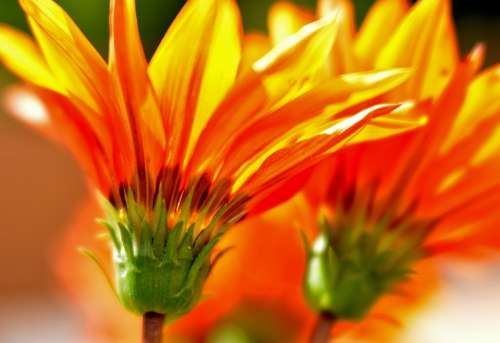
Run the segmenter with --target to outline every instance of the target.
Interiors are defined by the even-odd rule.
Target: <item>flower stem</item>
[[[143,316],[143,343],[161,343],[162,341],[163,323],[164,325],[165,315],[153,312],[146,312]]]
[[[326,343],[331,342],[331,331],[337,319],[334,315],[324,312],[320,314],[320,315],[313,331],[310,342],[313,343]]]

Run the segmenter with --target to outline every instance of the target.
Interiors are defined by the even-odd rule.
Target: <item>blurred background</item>
[[[51,252],[62,236],[74,213],[85,197],[86,182],[75,162],[65,149],[44,139],[0,112],[0,343],[35,342],[30,335],[35,331],[37,336],[36,342],[78,342],[80,331],[78,316],[62,296],[53,272]],[[499,342],[500,336],[492,334],[500,325],[499,315],[496,309],[500,308],[500,268],[494,264],[485,266],[471,278],[466,266],[447,266],[446,273],[450,291],[435,301],[437,305],[422,322],[415,323],[413,330],[421,335],[419,342],[470,342],[481,332],[492,339],[483,342]],[[461,48],[464,53],[479,41],[485,42],[488,49],[486,65],[499,61],[500,51],[500,14],[496,1],[453,1],[453,9]],[[60,4],[67,10],[103,55],[107,55],[108,19],[108,0],[59,0]],[[170,23],[183,4],[184,0],[141,0],[137,3],[140,26],[146,52],[150,56]],[[246,31],[266,31],[266,13],[273,0],[239,0]],[[27,30],[27,26],[16,0],[0,0],[0,22]],[[363,18],[372,1],[368,0],[355,0],[358,22]],[[16,80],[0,66],[0,89]],[[466,320],[460,316],[464,302],[468,312],[477,313],[477,322]],[[457,327],[468,328],[460,331],[460,337],[436,335],[436,329],[449,333],[454,332]],[[313,8],[316,0],[294,0],[295,3]],[[481,299],[488,299],[476,301],[476,292],[481,292]],[[410,332],[406,341],[413,342]],[[51,329],[55,324],[58,328],[57,332]]]

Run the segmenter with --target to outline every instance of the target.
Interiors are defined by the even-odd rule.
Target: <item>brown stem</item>
[[[165,315],[153,312],[146,312],[143,316],[143,343],[161,343],[162,341],[163,324],[165,319]]]
[[[331,342],[330,337],[331,339],[331,331],[337,319],[335,316],[328,313],[321,313],[319,317],[311,337],[310,343],[326,343]]]

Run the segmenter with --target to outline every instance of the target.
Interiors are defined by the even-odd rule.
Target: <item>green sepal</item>
[[[189,206],[192,201],[192,195],[188,195],[184,201],[178,221],[169,229],[167,221],[168,215],[164,200],[159,196],[149,213],[135,200],[132,193],[128,192],[126,198],[126,208],[117,211],[105,198],[103,207],[107,213],[106,219],[100,221],[108,230],[110,239],[112,243],[115,272],[115,289],[120,301],[127,309],[138,314],[154,312],[167,314],[170,319],[180,316],[190,311],[200,299],[203,287],[212,265],[210,260],[211,254],[223,231],[224,225],[217,228],[217,234],[212,234],[218,224],[213,221],[199,232],[196,237],[204,236],[203,243],[194,238],[197,227],[194,223],[187,225]],[[209,231],[210,235],[201,235]]]
[[[307,244],[307,239],[303,238],[306,245],[307,259],[303,288],[305,297],[312,309],[316,311],[329,313],[340,319],[353,320],[362,320],[379,298],[391,290],[395,284],[406,279],[411,272],[412,263],[421,255],[420,243],[425,235],[425,223],[409,223],[390,226],[390,218],[384,218],[373,225],[371,229],[367,228],[363,219],[350,217],[339,211],[334,224],[325,218],[320,223],[320,232],[311,245]]]

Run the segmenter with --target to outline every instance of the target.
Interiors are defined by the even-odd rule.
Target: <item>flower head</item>
[[[108,229],[114,253],[118,296],[126,308],[139,313],[150,311],[180,315],[190,310],[200,297],[201,288],[211,267],[210,256],[212,249],[226,229],[250,214],[272,207],[293,194],[304,181],[304,173],[327,154],[337,149],[372,120],[382,115],[399,112],[399,105],[392,102],[363,105],[368,100],[385,93],[406,80],[407,72],[401,69],[356,74],[325,80],[322,73],[338,30],[339,15],[329,15],[307,25],[286,39],[253,64],[242,45],[240,16],[234,0],[189,0],[166,34],[150,62],[145,58],[138,29],[134,0],[111,0],[110,5],[110,38],[109,59],[106,63],[62,8],[51,0],[19,0],[36,39],[6,26],[0,27],[0,57],[6,66],[28,83],[30,91],[40,99],[48,115],[45,121],[26,114],[19,116],[54,136],[62,136],[79,160],[102,194],[106,218],[103,222]],[[27,93],[12,92],[10,99],[14,112],[23,111]],[[398,128],[407,128],[416,125],[412,119],[407,118]]]
[[[411,8],[404,0],[378,0],[357,33],[353,28],[352,6],[349,1],[319,0],[318,10],[320,14],[331,11],[344,13],[336,42],[333,46],[331,75],[365,69],[405,67],[413,71],[408,82],[382,97],[386,101],[402,101],[409,98],[429,109],[428,123],[418,130],[379,141],[351,146],[331,157],[318,168],[306,189],[308,203],[319,218],[320,230],[310,247],[305,284],[306,295],[315,310],[329,312],[343,319],[361,319],[381,297],[410,276],[416,264],[425,257],[446,252],[464,253],[479,248],[500,246],[499,235],[495,228],[500,222],[498,213],[500,177],[498,134],[500,126],[500,68],[496,65],[478,74],[485,49],[479,44],[463,60],[459,57],[448,1],[421,0]],[[271,38],[278,41],[295,30],[295,24],[311,20],[312,16],[287,4],[279,4],[272,10],[270,20],[272,31]],[[383,132],[383,124],[370,133]]]

